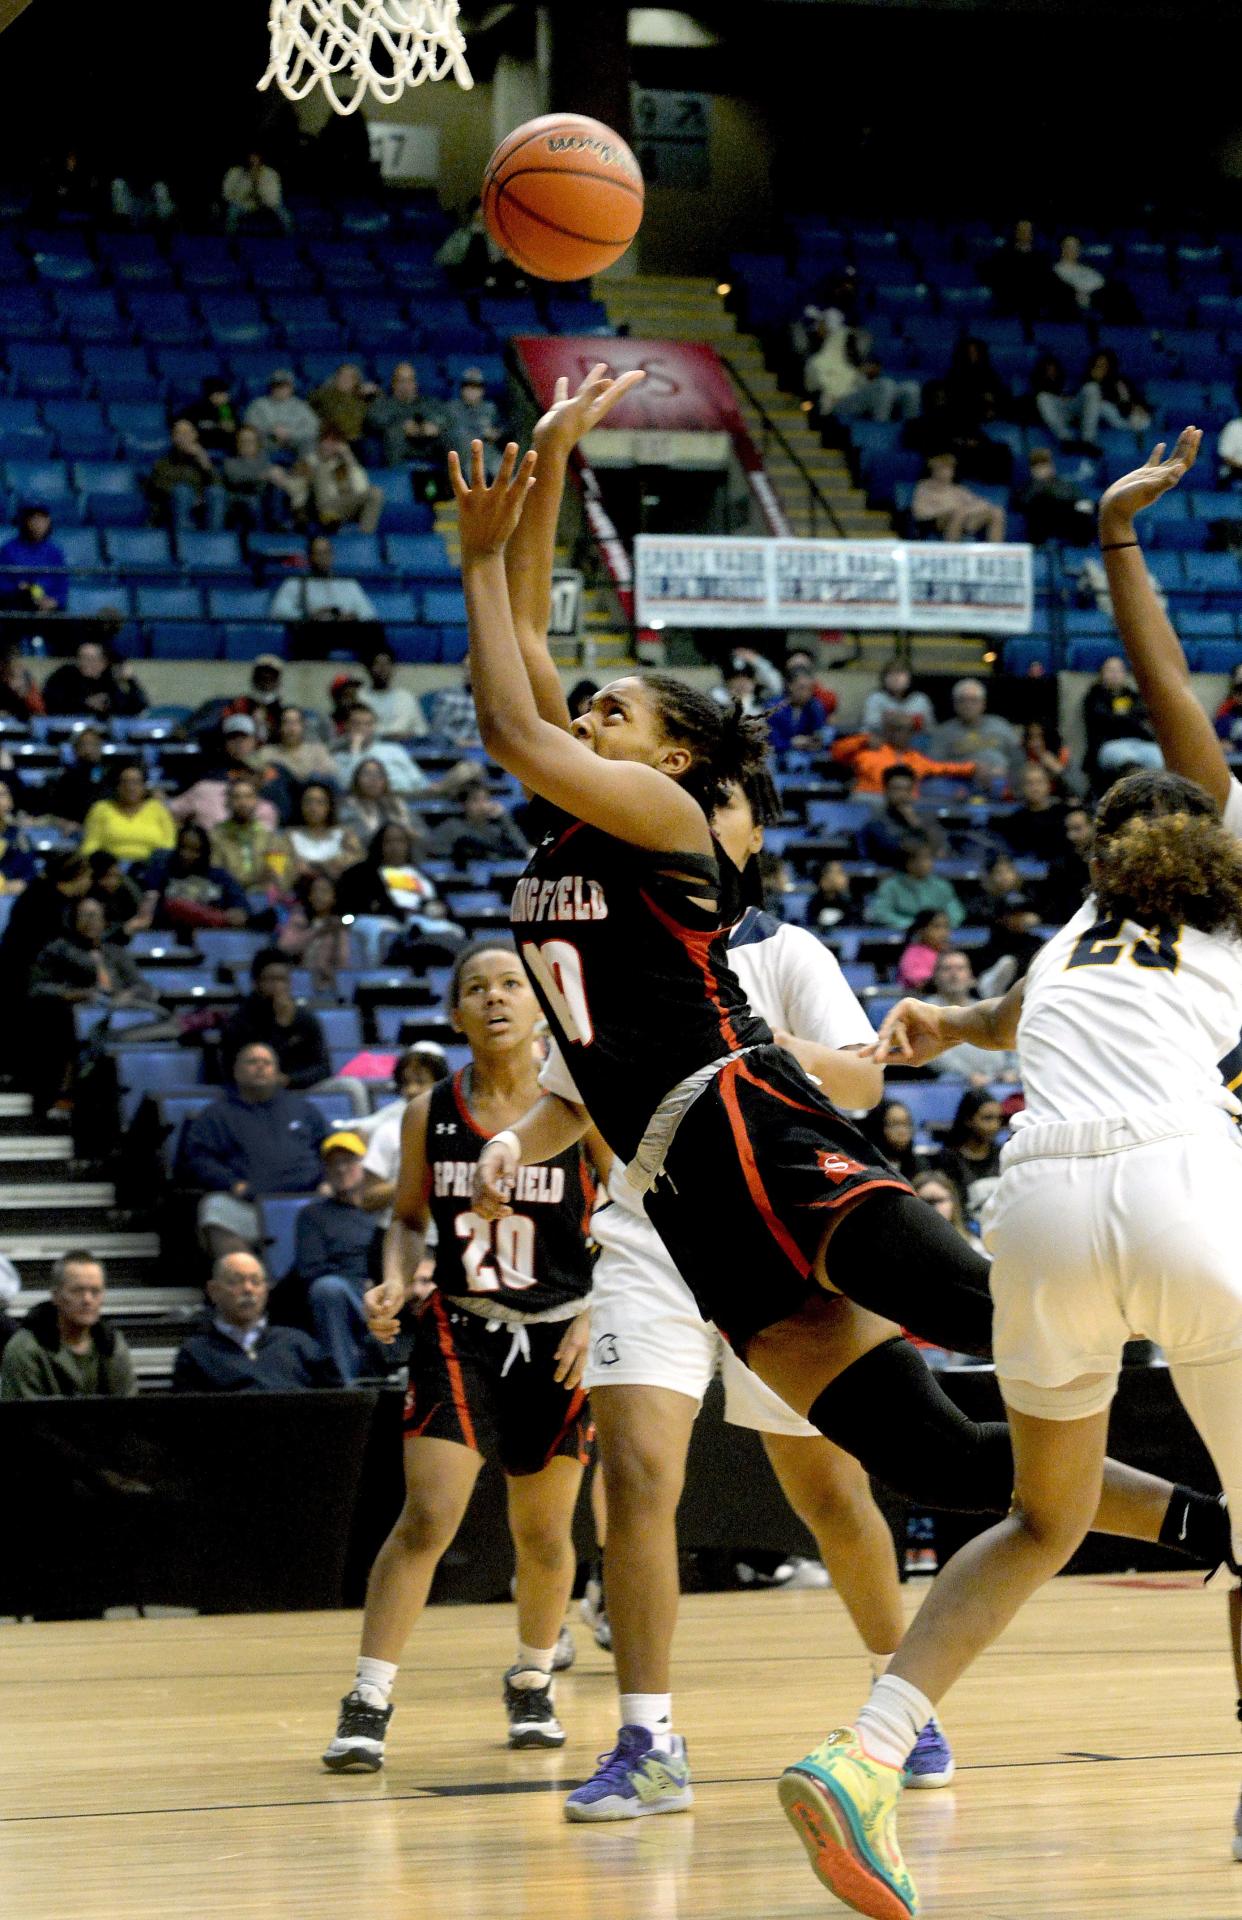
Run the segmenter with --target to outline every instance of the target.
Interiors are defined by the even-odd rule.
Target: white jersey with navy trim
[[[1200,1106],[1242,1115],[1242,1106],[1221,1079],[1219,1064],[1236,1041],[1242,1018],[1242,943],[1230,934],[1207,934],[1190,927],[1145,929],[1133,922],[1102,917],[1091,898],[1035,958],[1027,973],[1017,1040],[1026,1107],[1012,1122],[1015,1135],[1037,1124],[1113,1119],[1156,1107]]]
[[[742,986],[751,1009],[772,1027],[832,1049],[868,1046],[875,1038],[874,1028],[846,980],[834,955],[809,930],[785,923],[766,911],[749,907],[733,927],[728,942],[730,964]],[[579,1104],[582,1099],[554,1043],[539,1078],[544,1089]],[[614,1201],[645,1218],[640,1200],[623,1176],[623,1170],[615,1164],[608,1191]]]

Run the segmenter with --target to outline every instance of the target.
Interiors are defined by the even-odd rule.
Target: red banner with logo
[[[725,431],[749,445],[734,389],[714,349],[701,343],[608,336],[525,336],[513,342],[541,406],[550,405],[556,380],[565,375],[572,393],[597,361],[604,361],[614,376],[641,367],[647,378],[608,415],[607,428],[637,431]]]

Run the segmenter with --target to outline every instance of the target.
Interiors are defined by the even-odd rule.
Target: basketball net
[[[274,85],[290,100],[301,101],[320,84],[334,110],[345,116],[358,110],[369,92],[379,103],[392,104],[408,89],[452,75],[464,90],[472,87],[473,81],[465,60],[465,39],[457,23],[459,0],[270,0],[271,59],[258,90]]]

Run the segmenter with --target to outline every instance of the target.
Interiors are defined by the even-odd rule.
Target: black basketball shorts
[[[909,1195],[909,1185],[819,1092],[788,1054],[772,1045],[739,1055],[721,1070],[687,1112],[673,1139],[662,1176],[645,1198],[647,1213],[706,1318],[713,1320],[739,1353],[755,1333],[798,1312],[816,1286],[813,1275],[818,1251],[834,1211],[863,1194],[886,1189]]]
[[[432,1292],[420,1311],[403,1416],[403,1435],[450,1440],[497,1461],[506,1474],[517,1477],[538,1472],[559,1455],[589,1463],[594,1435],[586,1395],[580,1387],[569,1391],[555,1380],[555,1355],[571,1321],[528,1323],[524,1329],[530,1352],[512,1354],[516,1327],[506,1322],[490,1327],[482,1317],[462,1310],[437,1290]]]

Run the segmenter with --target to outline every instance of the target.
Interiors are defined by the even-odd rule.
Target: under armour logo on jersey
[[[865,1171],[862,1164],[843,1154],[821,1150],[817,1156],[820,1170],[837,1185],[851,1176]]]
[[[457,1129],[457,1123],[451,1122],[437,1122],[434,1131],[437,1136],[444,1135],[452,1135],[456,1133]]]
[[[617,1347],[616,1337],[610,1333],[599,1336],[594,1343],[596,1365],[609,1366],[618,1364],[620,1356]]]

